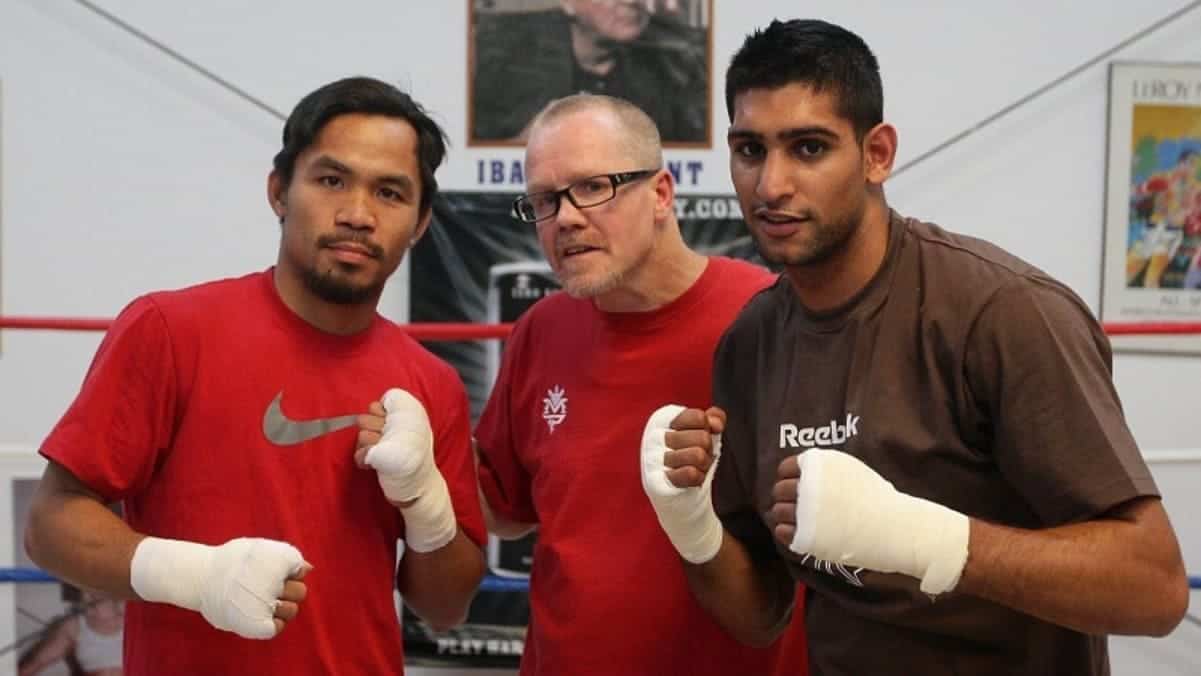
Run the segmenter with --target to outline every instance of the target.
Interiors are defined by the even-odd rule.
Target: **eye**
[[[763,149],[762,145],[756,142],[741,142],[735,144],[731,149],[733,154],[738,157],[746,159],[752,159],[761,157],[763,153]]]
[[[548,210],[552,210],[559,196],[552,191],[534,194],[528,196],[528,202],[535,211],[539,213],[544,213]]]
[[[828,149],[828,145],[824,142],[818,140],[808,139],[799,141],[794,145],[794,149],[797,155],[807,158],[815,158],[821,156]]]
[[[379,195],[383,200],[400,202],[405,200],[404,194],[394,188],[384,187],[379,190]]]
[[[590,178],[580,181],[572,186],[571,190],[573,194],[583,197],[589,197],[599,195],[608,191],[610,186],[608,179],[600,178]]]
[[[324,175],[319,177],[318,178],[318,182],[326,187],[333,188],[340,188],[343,184],[342,177],[335,175]]]

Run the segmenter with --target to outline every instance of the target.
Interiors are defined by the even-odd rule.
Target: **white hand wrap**
[[[797,488],[796,532],[789,549],[798,554],[810,554],[822,560],[887,573],[901,573],[920,579],[920,589],[927,594],[939,594],[952,590],[958,582],[968,556],[969,520],[965,515],[933,502],[897,491],[893,485],[855,457],[842,452],[824,449],[811,449],[797,455],[801,476]]]
[[[429,552],[445,546],[456,536],[458,528],[446,481],[434,462],[433,435],[427,413],[421,403],[409,393],[395,387],[384,394],[385,422],[380,441],[367,452],[364,462],[376,470],[381,488],[388,499],[395,503],[416,500],[412,505],[401,509],[405,521],[406,547],[418,552]]]
[[[643,487],[651,502],[663,530],[682,557],[693,564],[702,564],[714,558],[721,547],[723,528],[713,509],[711,501],[711,484],[720,453],[720,437],[715,435],[713,439],[714,462],[710,467],[701,486],[683,488],[675,486],[668,479],[663,455],[670,450],[666,445],[665,436],[672,422],[685,408],[677,405],[667,405],[655,411],[649,418],[644,430],[641,448],[641,475]]]
[[[186,541],[146,537],[137,546],[131,563],[130,580],[134,591],[146,601],[167,603],[198,612],[213,626],[252,639],[271,639],[276,633],[273,616],[286,579],[299,573],[305,563],[299,551],[289,543],[259,538],[238,538],[215,547]]]

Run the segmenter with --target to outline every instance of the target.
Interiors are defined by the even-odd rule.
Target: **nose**
[[[756,186],[756,195],[766,204],[775,204],[785,200],[792,195],[795,189],[793,170],[789,161],[782,153],[768,152],[763,161]]]
[[[365,190],[352,190],[347,192],[345,199],[339,206],[336,216],[337,224],[356,229],[374,229],[376,225],[375,215],[370,203],[371,195]]]

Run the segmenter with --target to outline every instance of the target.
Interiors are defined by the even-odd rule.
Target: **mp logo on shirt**
[[[543,398],[543,407],[542,416],[547,423],[549,432],[553,433],[556,426],[563,422],[567,414],[567,404],[568,400],[565,394],[565,390],[560,386],[556,385],[547,391],[547,396]]]
[[[779,428],[779,448],[799,448],[824,447],[832,445],[842,444],[858,433],[857,426],[861,418],[851,413],[846,413],[845,423],[833,419],[827,425],[812,427],[799,428],[795,425],[790,423],[781,424]]]

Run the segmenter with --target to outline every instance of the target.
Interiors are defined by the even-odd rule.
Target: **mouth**
[[[559,255],[560,260],[566,261],[566,260],[585,255],[599,250],[599,248],[586,245],[572,245],[560,248]]]
[[[775,210],[763,209],[758,209],[753,212],[753,220],[766,235],[776,238],[783,238],[791,236],[803,225],[811,220],[810,216]]]
[[[326,248],[333,252],[335,258],[343,262],[355,264],[361,264],[379,257],[379,253],[377,249],[366,244],[352,241],[342,241],[325,244]]]

